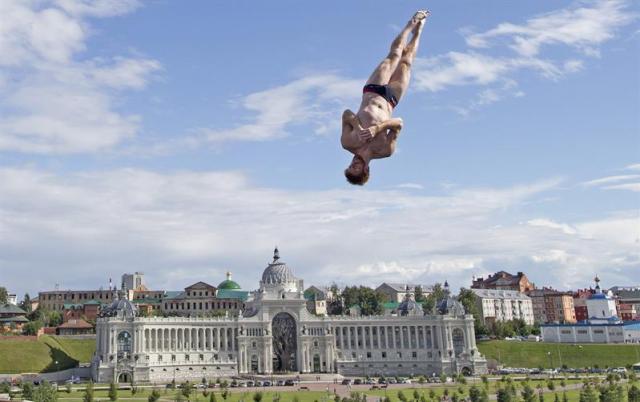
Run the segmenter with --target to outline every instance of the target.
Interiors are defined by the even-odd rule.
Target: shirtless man
[[[373,159],[387,158],[394,153],[397,139],[403,123],[401,118],[391,118],[393,109],[405,93],[409,83],[411,66],[417,51],[420,37],[426,18],[430,13],[426,11],[417,11],[391,45],[390,52],[374,71],[364,86],[362,100],[359,110],[356,114],[347,109],[343,113],[341,143],[344,149],[354,154],[351,164],[345,171],[345,176],[350,183],[356,185],[362,185],[366,183],[369,177],[369,162]],[[413,37],[406,43],[410,32]]]

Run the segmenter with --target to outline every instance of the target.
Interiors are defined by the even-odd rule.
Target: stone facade
[[[486,373],[486,361],[476,348],[472,315],[465,314],[460,304],[450,297],[439,304],[439,313],[434,315],[416,314],[409,302],[402,315],[362,317],[340,316],[315,316],[308,311],[303,291],[303,281],[294,277],[289,268],[281,261],[276,249],[273,262],[264,270],[259,289],[253,293],[237,317],[137,317],[134,305],[124,300],[115,302],[97,322],[97,349],[92,364],[93,379],[98,382],[122,381],[149,382],[157,383],[229,376],[282,373],[339,373],[347,375],[397,375],[453,373]]]

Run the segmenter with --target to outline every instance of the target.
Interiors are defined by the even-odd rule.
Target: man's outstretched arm
[[[359,131],[359,135],[360,139],[364,141],[369,141],[374,138],[377,134],[382,133],[388,134],[387,133],[388,130],[389,134],[394,133],[394,138],[399,133],[403,126],[403,122],[401,118],[393,118]]]

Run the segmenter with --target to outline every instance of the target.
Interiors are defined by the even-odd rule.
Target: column
[[[220,339],[221,335],[220,334],[220,330],[219,328],[215,328],[216,336],[216,347],[219,352],[220,350]]]
[[[376,328],[376,332],[377,340],[378,349],[382,349],[381,338],[381,334],[380,329],[381,331],[381,326],[377,326]]]
[[[400,329],[399,333],[400,337],[400,347],[401,349],[405,349],[404,336],[404,326],[400,326],[399,329]]]
[[[391,327],[392,329],[392,348],[395,349],[397,345],[396,342],[396,329],[397,327],[395,325]]]
[[[348,326],[347,329],[347,349],[351,349],[352,348],[351,343],[351,326]]]

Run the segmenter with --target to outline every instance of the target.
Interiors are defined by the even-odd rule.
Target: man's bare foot
[[[420,10],[416,12],[412,18],[412,21],[415,23],[422,21],[424,21],[431,13],[427,10]]]

